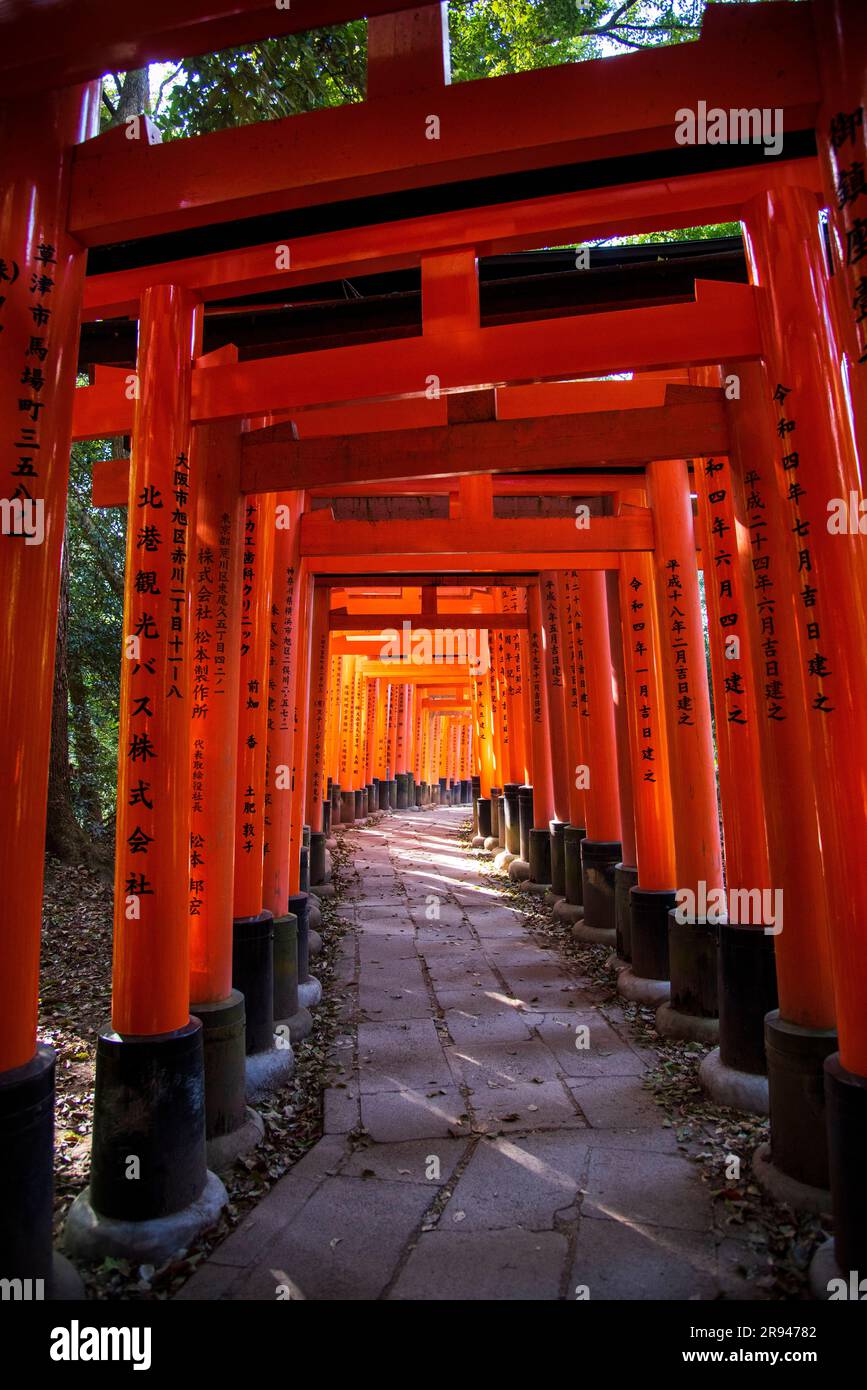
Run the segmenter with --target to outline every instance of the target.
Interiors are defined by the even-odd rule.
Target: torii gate
[[[232,894],[260,949],[268,919],[297,901],[314,633],[328,632],[316,577],[482,573],[495,589],[513,576],[527,589],[527,745],[531,749],[537,861],[551,820],[562,823],[549,752],[552,727],[568,732],[567,683],[579,692],[582,666],[590,735],[575,746],[603,772],[562,814],[585,815],[585,928],[609,910],[613,851],[626,853],[633,820],[635,869],[629,920],[633,982],[649,989],[670,973],[673,1015],[706,1018],[708,931],[666,922],[675,887],[722,885],[687,457],[693,458],[706,577],[729,887],[777,888],[797,910],[775,942],[780,1011],[766,1022],[774,1161],[792,1199],[820,1201],[829,1179],[834,1193],[836,1260],[843,1271],[867,1260],[860,1175],[867,1157],[867,919],[861,849],[867,735],[860,709],[867,654],[850,630],[865,623],[865,568],[858,525],[835,534],[828,526],[828,502],[861,495],[860,451],[866,435],[861,190],[849,175],[863,159],[864,13],[857,0],[710,9],[699,43],[559,69],[448,87],[440,6],[329,3],[335,23],[363,8],[371,17],[368,101],[346,109],[180,142],[95,137],[96,77],[118,53],[138,61],[293,30],[298,16],[237,0],[231,6],[186,4],[180,20],[153,5],[153,24],[129,46],[131,16],[99,2],[91,29],[64,28],[70,7],[56,0],[52,63],[39,62],[50,91],[35,91],[29,20],[11,20],[0,139],[10,183],[0,210],[5,280],[0,361],[10,446],[4,531],[15,530],[23,501],[44,504],[44,543],[5,533],[0,554],[7,597],[0,699],[11,799],[2,838],[7,899],[0,933],[0,1071],[5,1125],[36,1107],[41,1121],[24,1148],[3,1144],[5,1186],[28,1197],[2,1216],[15,1273],[49,1277],[52,1056],[36,1044],[37,967],[53,647],[69,439],[129,433],[132,463],[104,470],[103,501],[124,495],[130,508],[122,690],[113,1033],[101,1039],[90,1203],[79,1205],[73,1236],[89,1252],[171,1215],[176,1239],[212,1219],[224,1197],[207,1174],[200,1024],[190,1018],[190,831],[203,777],[234,785],[230,715],[209,721],[204,758],[193,739],[195,667],[208,666],[230,712],[237,682],[249,720],[236,763],[242,772],[235,862],[246,867],[207,888]],[[738,218],[745,224],[751,284],[702,285],[690,303],[482,326],[475,261],[479,255],[541,242]],[[248,361],[200,359],[204,306],[227,295],[389,267],[420,265],[423,331],[417,338]],[[492,517],[491,470],[528,470],[527,453],[614,469],[617,462],[646,463],[646,474],[618,492],[617,514],[594,517],[588,533]],[[491,409],[489,391],[614,372],[689,368],[703,394],[662,404],[593,412],[562,436],[538,408],[530,426]],[[430,471],[467,480],[458,484],[461,510],[424,535],[373,535],[369,526],[302,512],[304,491],[326,483],[425,477]],[[672,96],[683,106],[749,107],[756,96],[782,113],[792,153],[778,161],[724,149],[717,166],[674,144]],[[289,235],[287,268],[258,218],[365,197],[391,213],[405,192],[462,185],[457,208],[410,218],[386,217],[361,234],[326,228],[305,238]],[[90,276],[83,288],[84,249],[233,223],[237,249]],[[134,312],[141,324],[134,390],[115,371],[98,373],[95,386],[75,392],[77,318]],[[757,936],[729,929],[721,937],[729,1070],[757,1011],[737,982],[751,976]],[[197,641],[194,584],[225,585],[224,632],[248,631],[237,670],[218,642]],[[228,925],[192,952],[212,1000],[238,1015],[228,992]],[[303,432],[302,414],[336,408],[368,418],[337,452]],[[288,769],[289,798],[269,808],[275,844],[266,844],[264,767]],[[577,686],[551,668],[552,634],[570,624]],[[153,1077],[149,1135],[120,1096]],[[288,718],[269,729],[258,698],[267,681]],[[670,778],[646,783],[646,753],[665,747]],[[719,368],[739,379],[737,401],[720,396]],[[621,660],[625,695],[615,708],[609,681]],[[142,1160],[144,1181],[124,1181],[130,1152]],[[219,557],[213,578],[194,580],[207,552]],[[817,222],[826,207],[834,277]],[[518,175],[525,190],[558,189],[506,201]],[[625,83],[642,93],[627,109],[618,96]],[[827,1087],[828,1149],[817,1095]],[[432,101],[438,113],[438,139],[426,139]],[[416,473],[399,452],[419,446]]]

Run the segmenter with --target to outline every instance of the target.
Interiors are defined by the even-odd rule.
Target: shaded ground
[[[180,1298],[447,1299],[746,1299],[803,1296],[808,1258],[823,1233],[818,1224],[767,1201],[750,1181],[750,1153],[766,1136],[766,1123],[706,1105],[695,1079],[702,1047],[663,1043],[652,1027],[653,1014],[617,1000],[602,948],[577,947],[536,905],[464,850],[459,808],[400,814],[347,834],[354,874],[345,881],[338,917],[352,929],[340,943],[336,971],[343,998],[324,1099],[324,1135],[185,1285]]]

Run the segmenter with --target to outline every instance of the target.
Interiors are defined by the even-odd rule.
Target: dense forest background
[[[94,510],[89,501],[93,460],[118,455],[123,442],[108,440],[76,445],[72,451],[67,534],[63,564],[55,682],[47,849],[62,860],[108,866],[112,857],[117,748],[117,708],[122,625],[125,509]],[[275,39],[167,65],[104,76],[102,127],[117,125],[136,114],[150,114],[165,141],[365,99],[366,21]],[[698,36],[706,0],[631,0],[452,0],[449,6],[452,81],[472,80],[690,40]],[[700,237],[726,232],[730,228],[699,228],[676,235]]]

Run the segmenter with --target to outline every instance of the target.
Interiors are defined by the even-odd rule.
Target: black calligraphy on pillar
[[[783,451],[779,461],[783,473],[787,475],[787,499],[791,503],[793,523],[791,530],[797,557],[798,578],[801,585],[799,600],[802,608],[805,637],[814,646],[807,659],[807,675],[813,686],[812,709],[826,715],[835,709],[823,683],[833,674],[827,654],[820,651],[821,635],[818,600],[820,591],[813,581],[813,560],[810,542],[810,522],[800,515],[800,500],[808,494],[800,478],[809,474],[809,460],[802,459],[797,444],[797,419],[786,412],[793,408],[785,402],[792,389],[777,383],[772,399],[779,409],[777,431]],[[800,469],[807,464],[803,476]]]
[[[851,111],[837,113],[831,120],[829,134],[832,149],[837,205],[842,221],[845,240],[845,270],[859,351],[859,364],[867,363],[867,276],[867,217],[858,215],[867,212],[867,185],[865,181],[864,148],[864,108],[860,106]]]
[[[686,635],[685,611],[679,605],[682,600],[683,586],[679,575],[680,563],[675,557],[666,562],[665,568],[669,571],[666,581],[670,645],[673,656],[676,677],[675,694],[675,708],[678,726],[695,726],[693,699],[690,690],[688,653],[689,645]]]
[[[628,582],[633,594],[629,604],[629,625],[632,633],[631,650],[632,671],[635,678],[636,722],[639,738],[640,759],[642,763],[652,764],[656,762],[656,741],[654,733],[654,722],[655,714],[651,703],[650,682],[647,678],[651,672],[648,662],[652,659],[650,617],[645,612],[646,608],[644,586],[636,575]],[[642,769],[643,782],[653,783],[657,781],[655,767],[649,766]]]
[[[718,622],[723,631],[724,650],[732,637],[736,638],[739,652],[743,634],[741,630],[742,616],[738,608],[735,590],[736,560],[730,547],[734,538],[725,536],[733,529],[727,520],[728,512],[725,505],[730,499],[730,482],[727,470],[722,462],[711,458],[705,462],[705,473],[708,479],[707,499],[713,548],[714,574],[705,576],[705,584],[713,583],[717,584]],[[724,685],[726,717],[729,723],[744,726],[749,722],[742,703],[745,696],[744,674],[737,655],[729,656],[727,649]]]

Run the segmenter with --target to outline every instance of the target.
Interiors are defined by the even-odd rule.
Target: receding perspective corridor
[[[641,1081],[656,1054],[632,1042],[620,1005],[597,1006],[601,991],[525,922],[524,893],[508,895],[464,842],[467,808],[439,806],[420,812],[392,813],[341,832],[351,863],[338,912],[351,926],[341,943],[342,1024],[333,1049],[333,1071],[324,1096],[324,1136],[215,1252],[179,1295],[181,1299],[273,1299],[282,1284],[285,1296],[309,1299],[743,1299],[763,1296],[740,1272],[752,1262],[748,1246],[715,1226],[711,1197],[698,1165],[680,1151],[676,1132]]]

